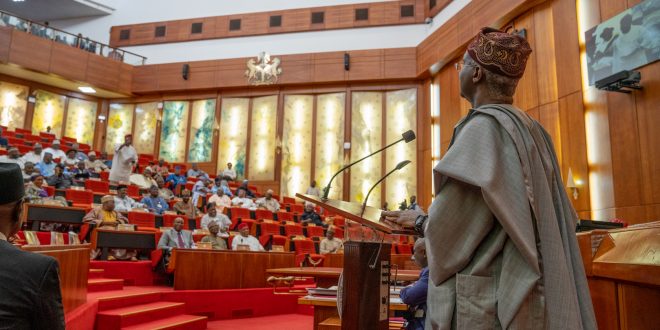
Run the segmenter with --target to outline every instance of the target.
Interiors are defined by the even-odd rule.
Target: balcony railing
[[[63,44],[78,48],[101,56],[113,59],[132,65],[144,65],[146,62],[146,57],[118,48],[113,47],[90,39],[80,34],[76,35],[42,24],[18,17],[8,13],[0,11],[0,26],[12,27],[17,30],[25,32]]]

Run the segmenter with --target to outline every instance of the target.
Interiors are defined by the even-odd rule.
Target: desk
[[[102,229],[94,229],[91,236],[91,247],[94,249],[98,248],[102,249],[101,260],[106,260],[108,255],[108,248],[136,249],[151,250],[156,249],[155,234],[156,233],[148,231],[126,231]]]
[[[307,296],[298,299],[298,304],[303,305],[309,305],[314,306],[314,330],[319,329],[319,323],[320,323],[329,318],[338,317],[337,304],[336,298],[320,298]],[[391,317],[394,311],[407,311],[407,305],[399,303],[391,303],[389,307],[390,307],[390,315]]]
[[[390,262],[392,266],[397,265],[399,270],[419,270],[419,267],[411,259],[412,255],[408,254],[391,254],[391,258]],[[323,263],[324,267],[336,267],[343,268],[344,254],[340,253],[330,253],[325,255],[325,259]]]
[[[338,267],[293,267],[289,268],[267,269],[266,272],[270,275],[286,275],[302,277],[314,277],[317,282],[317,286],[326,288],[335,285],[337,285],[339,277],[343,269]],[[399,270],[396,276],[397,280],[404,281],[415,281],[419,278],[420,270]],[[390,279],[394,281],[395,273],[393,269]]]
[[[262,252],[219,250],[173,249],[169,264],[168,269],[174,272],[174,290],[200,290],[223,289],[256,288],[270,287],[266,281],[267,277],[266,270],[273,267],[294,267],[294,254],[290,252]]]
[[[50,222],[63,223],[75,225],[81,225],[83,222],[83,218],[86,214],[86,210],[82,208],[57,206],[58,205],[35,204],[25,203],[26,210],[23,214],[25,222],[32,222],[32,230],[38,231],[39,229],[40,222]]]
[[[81,245],[27,245],[20,247],[24,250],[51,256],[58,260],[60,272],[60,283],[64,312],[66,313],[85,303],[87,296],[87,285],[89,266],[90,244],[83,244]]]

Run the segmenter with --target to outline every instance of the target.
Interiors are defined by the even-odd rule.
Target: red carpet
[[[104,269],[103,276],[110,279],[124,279],[125,285],[148,286],[154,284],[154,274],[152,270],[152,266],[151,261],[139,261],[135,262],[127,261],[90,261],[90,269]]]
[[[306,330],[313,329],[313,316],[297,314],[284,314],[278,315],[241,319],[225,320],[209,321],[207,325],[207,329],[225,329],[268,330],[276,329],[297,330]]]

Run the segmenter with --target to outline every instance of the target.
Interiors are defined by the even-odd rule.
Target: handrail
[[[13,27],[14,29],[28,33],[60,43],[75,47],[105,57],[121,61],[128,64],[135,65],[142,65],[146,64],[146,57],[96,41],[88,39],[90,37],[85,37],[81,34],[76,35],[50,26],[25,19],[0,10],[0,27]]]

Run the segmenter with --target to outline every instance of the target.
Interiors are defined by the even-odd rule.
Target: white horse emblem
[[[265,85],[277,83],[278,77],[282,72],[282,68],[280,66],[280,58],[271,58],[269,54],[265,52],[260,52],[256,59],[252,58],[247,61],[247,70],[245,71],[245,75],[248,79],[248,83],[252,85]]]

